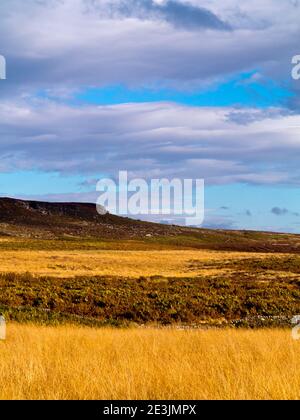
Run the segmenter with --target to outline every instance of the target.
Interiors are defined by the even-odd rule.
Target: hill
[[[175,247],[226,250],[265,252],[280,252],[299,253],[300,247],[300,235],[263,232],[214,230],[165,225],[135,220],[110,214],[99,215],[94,204],[88,203],[56,203],[20,200],[9,198],[0,198],[0,237],[8,237],[42,239],[88,239],[116,241],[121,240],[136,240],[153,244],[158,244]]]
[[[300,312],[300,292],[299,285],[300,263],[300,235],[258,232],[199,229],[150,223],[124,218],[109,214],[99,215],[94,205],[85,203],[50,203],[2,198],[0,202],[0,312],[10,321],[47,324],[68,323],[96,326],[161,325],[183,325],[188,327],[219,326],[247,327],[290,326],[291,317]]]

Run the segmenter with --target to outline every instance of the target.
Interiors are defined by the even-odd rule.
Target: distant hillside
[[[110,214],[100,215],[97,213],[95,204],[87,203],[56,203],[32,201],[19,200],[8,198],[0,198],[0,235],[48,238],[65,236],[86,237],[92,237],[118,239],[140,238],[149,235],[169,235],[171,231],[175,234],[182,229],[158,224],[149,223],[135,220]]]
[[[95,204],[85,203],[55,203],[19,200],[8,198],[0,198],[0,236],[6,236],[22,238],[50,239],[61,238],[90,238],[108,240],[139,240],[169,244],[175,247],[215,249],[269,252],[291,252],[300,253],[300,235],[280,234],[264,232],[214,230],[165,225],[135,220],[110,214],[98,215]]]

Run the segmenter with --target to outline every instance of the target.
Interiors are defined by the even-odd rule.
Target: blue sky
[[[300,84],[291,79],[291,58],[298,53],[300,7],[297,1],[287,1],[280,4],[274,0],[255,1],[242,5],[236,0],[227,0],[221,3],[214,0],[134,0],[118,1],[48,0],[42,3],[36,0],[29,0],[25,7],[21,0],[4,0],[0,7],[0,37],[5,40],[2,46],[7,62],[7,80],[0,82],[0,191],[1,195],[56,201],[96,201],[95,182],[102,176],[116,177],[117,171],[127,169],[132,177],[204,178],[206,183],[206,227],[271,230],[300,232],[299,168]]]
[[[289,88],[289,82],[278,84],[270,78],[263,79],[259,74],[258,69],[251,72],[234,75],[225,80],[202,89],[198,90],[177,90],[174,88],[149,87],[145,86],[134,89],[123,85],[108,86],[101,88],[89,88],[77,94],[73,103],[82,104],[86,103],[107,105],[134,102],[134,103],[145,102],[151,102],[170,101],[191,106],[201,106],[222,107],[228,106],[265,108],[279,106],[285,106],[288,101],[292,98],[294,94]]]

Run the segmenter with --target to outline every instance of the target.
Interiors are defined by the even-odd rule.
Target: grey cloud
[[[167,0],[160,4],[152,0],[124,0],[115,6],[122,15],[139,17],[143,19],[156,18],[166,21],[177,27],[189,29],[210,28],[220,30],[229,30],[230,28],[229,24],[225,23],[209,10],[201,7],[196,7],[190,4],[174,0]]]
[[[237,108],[232,111],[229,111],[227,115],[228,120],[241,125],[246,125],[268,119],[279,119],[284,116],[288,116],[293,114],[291,110],[279,108],[268,108],[264,110],[259,109],[239,109]]]
[[[88,188],[95,188],[96,185],[99,180],[100,179],[94,178],[92,179],[87,179],[84,181],[80,183],[79,182],[79,187]]]
[[[86,11],[87,2],[83,0],[40,1],[2,0],[1,5],[0,22],[1,54],[6,55],[8,68],[8,80],[1,84],[1,95],[10,97],[33,92],[40,89],[76,89],[88,86],[100,86],[123,83],[132,86],[160,83],[178,88],[200,88],[205,84],[219,80],[231,74],[257,68],[280,81],[290,76],[292,55],[298,50],[298,40],[300,36],[299,22],[299,11],[287,4],[282,6],[281,20],[277,20],[271,8],[269,12],[264,12],[273,24],[259,30],[255,27],[240,28],[225,32],[219,30],[224,19],[216,17],[216,11],[208,12],[208,7],[173,0],[161,6],[156,5],[151,1],[122,1],[131,13],[147,16],[143,9],[159,11],[161,18],[172,21],[173,25],[163,25],[160,20],[125,19],[125,15],[112,17],[109,11],[111,2],[107,0],[93,1],[101,10],[97,14],[93,7]],[[209,31],[199,31],[178,30],[179,23],[187,29],[193,27],[211,27]],[[246,14],[258,14],[257,7],[244,4]],[[144,4],[141,11],[137,12],[139,3]],[[232,19],[228,14],[226,21]]]
[[[202,108],[182,106],[170,103],[127,104],[110,106],[88,106],[77,108],[47,101],[36,101],[29,105],[25,102],[16,103],[10,102],[0,104],[0,171],[32,170],[55,171],[64,174],[85,174],[92,178],[101,173],[115,175],[117,171],[127,169],[132,175],[152,178],[158,176],[170,176],[204,178],[207,184],[228,184],[236,182],[251,184],[300,184],[300,174],[298,160],[300,149],[297,131],[289,128],[300,123],[300,117],[293,115],[285,115],[272,119],[268,116],[264,120],[245,125],[241,125],[227,119],[228,108]]]
[[[300,217],[300,213],[298,212],[294,212],[287,209],[285,208],[275,207],[271,209],[271,213],[277,216],[291,215],[295,217]]]
[[[222,230],[232,230],[237,229],[237,227],[236,223],[232,220],[222,220],[219,218],[220,219],[219,221],[217,217],[211,219],[216,219],[209,222],[205,222],[203,226],[203,228],[209,229]]]
[[[288,214],[289,212],[288,210],[284,208],[274,207],[273,209],[272,207],[271,213],[275,215],[280,216]]]

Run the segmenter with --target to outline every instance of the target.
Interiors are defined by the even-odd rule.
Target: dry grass
[[[86,251],[82,250],[74,251],[47,251],[25,250],[10,251],[2,250],[0,254],[0,262],[1,272],[5,273],[9,272],[20,273],[30,272],[31,274],[38,275],[62,277],[72,277],[76,275],[113,275],[127,277],[151,276],[155,275],[180,277],[187,276],[210,275],[219,274],[226,271],[226,269],[221,269],[207,268],[204,263],[229,260],[234,261],[253,257],[258,258],[264,258],[266,254],[254,253],[250,253],[197,250],[189,251],[184,250],[174,251],[131,251],[127,250],[121,251],[114,250],[110,251]],[[191,268],[191,263],[197,264],[197,269]]]
[[[292,340],[289,331],[278,330],[250,331],[221,330],[195,331],[140,329],[129,330],[87,329],[76,327],[48,327],[9,325],[8,332],[8,341],[0,343],[0,399],[250,399],[298,399],[300,395],[300,377],[298,371],[298,364],[300,356],[300,343]]]

